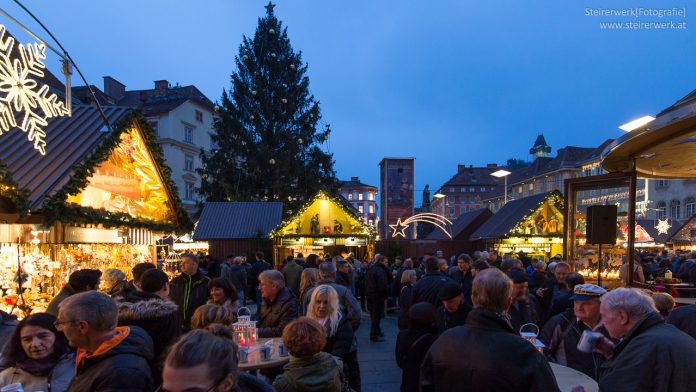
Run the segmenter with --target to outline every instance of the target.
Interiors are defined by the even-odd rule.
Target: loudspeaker
[[[586,229],[587,237],[587,244],[613,244],[616,242],[617,234],[616,224],[617,220],[617,205],[594,205],[587,208],[587,225]]]

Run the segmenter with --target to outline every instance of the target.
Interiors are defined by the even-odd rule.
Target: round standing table
[[[562,392],[570,392],[573,387],[580,385],[584,387],[586,392],[598,392],[599,390],[597,382],[593,379],[585,374],[574,369],[554,363],[549,363],[557,381],[559,387]]]

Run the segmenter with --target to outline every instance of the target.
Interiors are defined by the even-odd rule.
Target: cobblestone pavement
[[[398,331],[396,315],[391,314],[380,322],[384,335],[385,341],[377,343],[370,343],[369,339],[370,321],[369,316],[363,312],[363,319],[357,333],[358,337],[358,357],[360,365],[362,384],[362,392],[397,392],[400,390],[401,378],[401,370],[396,364],[394,351]]]

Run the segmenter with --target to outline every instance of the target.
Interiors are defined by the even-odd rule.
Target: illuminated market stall
[[[103,112],[113,127],[107,128],[97,107],[74,105],[71,117],[51,120],[45,130],[45,154],[37,154],[22,132],[13,131],[0,138],[0,182],[0,286],[3,300],[0,307],[8,310],[18,306],[24,312],[41,310],[62,286],[71,272],[84,268],[104,269],[115,266],[128,274],[133,265],[139,262],[156,262],[155,241],[166,233],[191,231],[192,224],[180,204],[160,147],[154,143],[154,135],[143,117],[127,108],[107,107]]]
[[[327,253],[331,255],[343,255],[352,252],[356,258],[371,257],[374,253],[374,241],[376,234],[372,226],[368,224],[353,211],[352,207],[339,196],[333,196],[324,191],[320,191],[296,213],[282,222],[277,228],[270,233],[270,237],[274,240],[274,260],[278,262],[290,255],[301,253],[305,255],[313,253],[321,255]]]
[[[482,242],[485,248],[495,249],[501,254],[510,254],[518,258],[521,252],[530,257],[547,261],[551,257],[562,252],[562,236],[564,221],[563,212],[563,198],[557,190],[510,201],[505,205],[472,234],[471,239]]]
[[[677,250],[692,251],[696,251],[696,215],[695,215],[681,225],[673,226],[671,234],[667,241],[671,244],[673,249]]]

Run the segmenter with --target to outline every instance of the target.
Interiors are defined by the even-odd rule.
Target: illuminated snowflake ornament
[[[667,219],[663,220],[659,218],[658,223],[655,227],[658,233],[658,235],[661,234],[668,234],[669,229],[673,226],[669,224],[669,223]]]
[[[43,78],[45,66],[42,61],[46,59],[44,43],[18,44],[15,49],[15,38],[6,35],[6,27],[0,24],[0,135],[16,127],[26,133],[28,140],[34,144],[34,148],[44,156],[46,144],[44,127],[48,125],[48,118],[70,115],[70,109],[54,94],[49,92],[49,86],[38,82],[36,78]]]

